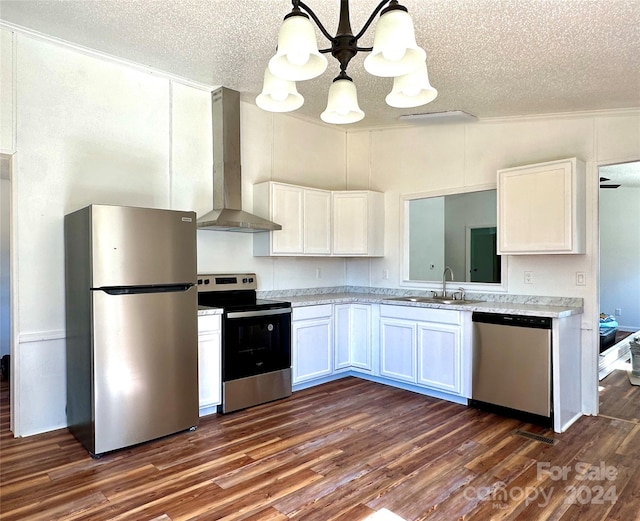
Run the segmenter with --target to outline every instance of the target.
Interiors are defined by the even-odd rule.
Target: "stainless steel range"
[[[223,308],[222,331],[222,402],[218,412],[226,413],[290,396],[291,391],[291,304],[287,302],[256,299],[257,279],[254,273],[237,274],[220,274],[198,275],[198,306]]]

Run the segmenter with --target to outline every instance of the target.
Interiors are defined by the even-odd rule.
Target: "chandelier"
[[[272,112],[288,112],[300,108],[305,99],[298,93],[295,82],[315,78],[327,70],[328,62],[325,54],[330,53],[340,63],[340,71],[329,88],[327,107],[320,117],[325,122],[335,124],[355,123],[365,117],[358,104],[356,86],[347,74],[347,68],[350,61],[358,52],[371,52],[364,60],[364,69],[374,76],[394,78],[392,90],[385,98],[388,105],[398,108],[416,107],[434,101],[438,91],[429,84],[425,51],[416,44],[413,23],[407,9],[395,0],[384,0],[378,4],[360,31],[355,36],[351,28],[348,0],[341,0],[337,33],[334,37],[327,31],[311,8],[299,0],[292,0],[293,10],[286,15],[280,28],[276,53],[270,60],[264,74],[263,92],[256,97],[256,104],[262,109]],[[373,47],[359,47],[358,42],[371,25],[379,12],[380,16],[375,29]],[[319,50],[312,20],[330,43],[331,47]]]

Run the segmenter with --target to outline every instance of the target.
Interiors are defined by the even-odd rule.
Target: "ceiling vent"
[[[448,111],[427,113],[403,115],[399,116],[399,120],[403,121],[428,124],[439,124],[462,123],[469,123],[476,122],[479,118],[469,113],[457,110],[459,111]]]

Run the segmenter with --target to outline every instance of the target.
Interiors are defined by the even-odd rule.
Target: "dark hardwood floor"
[[[582,417],[567,433],[561,434],[480,411],[355,378],[348,378],[296,393],[290,398],[224,416],[202,418],[198,429],[92,459],[66,429],[16,440],[8,429],[9,408],[7,386],[2,387],[0,419],[0,520],[139,520],[358,521],[385,507],[408,520],[610,520],[627,521],[637,519],[640,511],[640,423],[600,417]],[[513,433],[517,428],[555,440],[553,445]]]
[[[599,406],[599,413],[605,416],[640,423],[640,386],[631,385],[626,369],[616,369],[600,381]],[[630,369],[630,362],[626,364]]]
[[[629,331],[623,331],[617,330],[619,331],[616,331],[615,339],[615,343],[617,343],[630,336],[635,333],[633,333]]]

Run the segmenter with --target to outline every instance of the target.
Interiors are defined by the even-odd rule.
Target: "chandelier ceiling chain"
[[[399,108],[415,107],[432,101],[437,95],[437,90],[430,85],[426,65],[426,52],[416,45],[413,23],[407,9],[395,0],[383,0],[376,7],[360,31],[355,36],[351,27],[348,0],[341,0],[338,28],[335,36],[331,36],[312,9],[300,0],[292,0],[293,10],[285,16],[279,32],[276,55],[272,57],[265,72],[263,91],[256,99],[258,106],[271,112],[286,112],[295,110],[304,104],[304,99],[297,91],[295,82],[317,77],[325,71],[328,64],[324,54],[330,53],[340,63],[340,72],[330,87],[327,108],[321,115],[322,121],[338,124],[353,123],[361,120],[365,115],[358,105],[356,87],[347,73],[349,62],[359,52],[371,52],[364,62],[365,68],[371,75],[394,78],[393,88],[385,101],[391,106]],[[367,31],[380,12],[380,16],[376,28],[373,47],[358,47],[358,41]],[[311,19],[332,45],[325,49],[318,49],[314,27]]]

